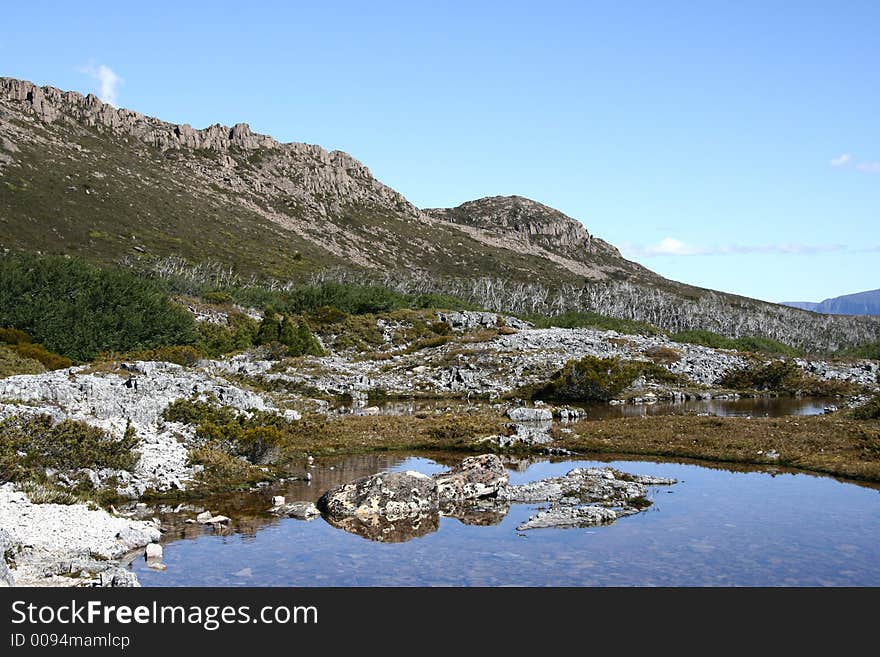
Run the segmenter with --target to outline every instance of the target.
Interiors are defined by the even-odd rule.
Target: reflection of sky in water
[[[648,404],[622,404],[614,405],[602,403],[574,404],[584,411],[586,419],[602,419],[624,417],[678,414],[698,414],[703,413],[720,416],[782,417],[796,415],[821,415],[826,407],[840,405],[840,400],[832,398],[806,397],[754,397],[737,399],[692,400],[683,402],[660,401]],[[380,405],[380,411],[385,414],[394,415],[410,415],[420,411],[427,411],[459,405],[464,402],[420,400],[422,401],[393,401]]]
[[[442,518],[439,531],[404,543],[375,543],[332,527],[320,518],[309,523],[290,519],[261,526],[255,537],[203,535],[193,540],[174,541],[165,546],[166,572],[150,571],[139,558],[134,565],[143,586],[256,586],[513,585],[536,586],[654,585],[673,586],[696,585],[880,585],[880,494],[877,490],[807,475],[730,472],[674,463],[616,462],[609,464],[625,471],[679,478],[677,486],[650,488],[654,505],[645,512],[604,527],[517,532],[515,527],[533,513],[534,505],[514,505],[503,522],[494,526],[466,526],[452,518]],[[600,464],[585,462],[535,463],[525,472],[511,472],[512,484],[566,473],[571,467]],[[408,458],[393,465],[394,470],[412,469],[428,473],[446,469],[425,458]]]

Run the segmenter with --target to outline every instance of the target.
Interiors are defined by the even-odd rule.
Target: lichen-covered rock
[[[328,516],[335,517],[356,516],[362,518],[373,516],[383,516],[389,521],[421,514],[436,512],[438,507],[437,484],[434,479],[424,474],[412,471],[405,472],[382,473],[362,478],[337,487],[328,491],[318,500],[317,507]]]
[[[478,456],[465,458],[460,464],[451,470],[434,475],[437,489],[437,494],[441,502],[452,500],[473,500],[497,496],[505,490],[509,479],[507,471],[500,459],[491,453]]]

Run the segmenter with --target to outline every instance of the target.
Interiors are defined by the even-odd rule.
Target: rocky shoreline
[[[474,409],[497,417],[505,432],[471,436],[461,445],[472,451],[527,450],[565,456],[566,423],[579,421],[582,411],[574,407],[518,404],[511,395],[522,386],[544,380],[569,360],[586,356],[642,361],[659,352],[667,358],[662,365],[682,382],[676,386],[637,380],[612,403],[650,403],[664,399],[711,398],[736,394],[717,385],[726,372],[747,366],[747,357],[739,353],[673,342],[666,337],[628,335],[588,329],[535,329],[517,320],[488,313],[456,313],[441,316],[459,339],[420,349],[388,343],[383,359],[369,359],[358,353],[340,353],[281,362],[263,359],[258,351],[185,367],[161,362],[139,361],[86,365],[34,375],[19,375],[0,379],[0,419],[48,414],[54,421],[77,420],[119,437],[132,428],[137,437],[135,466],[129,470],[106,469],[84,472],[96,491],[110,487],[115,494],[134,500],[146,495],[183,493],[200,474],[203,466],[192,463],[192,452],[203,445],[192,424],[165,420],[162,413],[177,400],[203,400],[245,417],[264,412],[286,423],[298,423],[306,414],[329,421],[347,414],[370,416],[381,411],[370,402],[377,391],[388,397],[449,399],[452,405],[471,397],[492,401]],[[407,473],[356,485],[351,495],[367,494],[357,486],[393,486],[419,492],[403,509],[392,506],[379,513],[348,512],[340,499],[323,498],[318,506],[331,523],[346,530],[387,540],[435,530],[441,514],[478,524],[501,520],[507,504],[540,501],[550,504],[519,529],[600,524],[639,511],[645,485],[670,483],[621,476],[613,471],[579,471],[537,486],[508,486],[504,469],[486,454],[464,463],[445,478]],[[13,570],[0,570],[0,582],[33,585],[132,585],[137,579],[118,564],[125,555],[159,540],[156,523],[121,518],[86,504],[36,504],[12,483],[0,485],[0,539]],[[804,359],[786,359],[818,381],[839,381],[876,391],[880,364],[873,361],[836,362]],[[280,513],[289,517],[315,516],[309,509],[289,506]],[[501,327],[506,328],[473,340],[471,332]]]

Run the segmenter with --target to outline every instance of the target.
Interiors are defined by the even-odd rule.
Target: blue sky
[[[672,279],[769,300],[815,300],[880,286],[880,2],[672,2],[293,2],[79,3],[2,0],[5,28],[0,35],[0,73],[62,88],[101,93],[119,105],[194,127],[242,121],[283,141],[302,141],[347,151],[368,165],[376,176],[422,207],[449,206],[496,193],[528,196],[567,213],[644,265]]]

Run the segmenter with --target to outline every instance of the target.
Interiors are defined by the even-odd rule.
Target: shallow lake
[[[574,405],[584,411],[584,419],[604,419],[624,417],[684,414],[704,414],[735,417],[777,417],[814,415],[823,414],[826,407],[841,405],[841,400],[833,398],[809,397],[750,397],[735,399],[690,400],[678,402],[664,401],[637,404],[627,403],[622,404],[594,403]],[[410,415],[420,412],[459,406],[465,402],[459,400],[422,400],[418,401],[392,401],[379,405],[380,413],[392,415]],[[353,409],[356,414],[363,409]]]
[[[603,527],[517,531],[517,527],[541,505],[516,504],[479,526],[444,517],[382,543],[335,528],[320,517],[310,522],[275,518],[265,513],[272,494],[284,494],[288,500],[316,500],[327,488],[376,471],[415,470],[432,474],[461,459],[461,455],[415,455],[372,454],[326,460],[315,465],[312,482],[295,481],[256,493],[216,498],[178,513],[160,514],[165,528],[165,571],[151,570],[140,557],[131,564],[144,586],[666,586],[880,586],[880,490],[801,473],[736,471],[679,463],[640,461],[524,461],[510,463],[512,484],[563,474],[573,467],[608,465],[630,472],[677,478],[676,485],[648,487],[651,508]],[[219,532],[184,522],[204,506],[234,518],[231,528]]]

